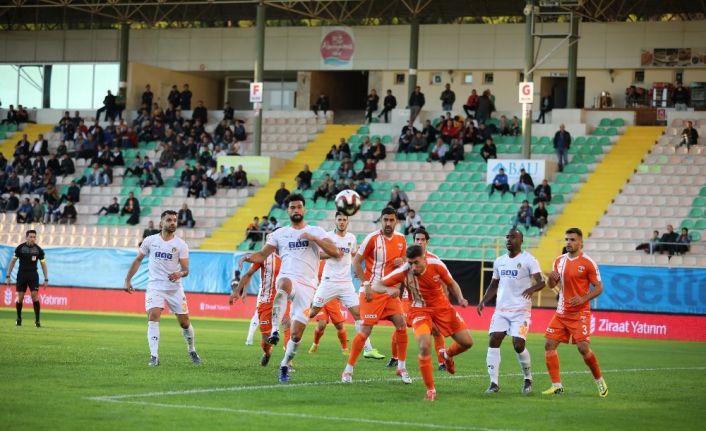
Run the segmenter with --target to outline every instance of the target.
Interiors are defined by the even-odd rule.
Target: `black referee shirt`
[[[45,255],[43,249],[35,244],[31,246],[27,245],[27,243],[22,243],[15,249],[15,257],[17,257],[19,261],[18,273],[30,273],[37,270],[37,262],[45,259]]]

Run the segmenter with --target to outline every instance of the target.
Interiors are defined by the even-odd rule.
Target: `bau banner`
[[[505,173],[508,177],[508,183],[510,187],[518,182],[520,173],[520,169],[524,169],[532,178],[535,185],[539,185],[545,178],[545,160],[513,159],[489,159],[487,165],[487,171],[486,184],[492,184],[494,178],[501,168],[504,169]]]
[[[601,265],[600,270],[604,286],[604,293],[597,298],[594,307],[606,310],[634,311],[706,315],[706,268],[640,267]]]
[[[265,185],[270,180],[270,158],[261,156],[221,156],[217,158],[218,170],[222,165],[227,175],[231,167],[237,170],[238,165],[243,165],[244,169],[247,172],[248,180],[256,179],[261,185]]]

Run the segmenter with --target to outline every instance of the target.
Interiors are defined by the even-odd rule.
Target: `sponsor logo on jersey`
[[[365,314],[364,317],[366,319],[375,319],[379,316],[376,314]]]
[[[517,270],[500,270],[500,275],[503,276],[517,277],[519,273],[519,271]]]
[[[288,244],[289,250],[309,248],[309,241],[307,240],[298,240],[296,241],[290,241]]]
[[[346,254],[350,254],[351,252],[351,248],[349,247],[339,247],[339,249],[342,253]],[[350,247],[350,242],[349,245]]]
[[[415,317],[412,322],[413,325],[426,319],[426,317],[424,316],[417,316],[419,317]]]
[[[174,254],[165,252],[157,251],[156,253],[155,251],[154,257],[157,258],[161,259],[170,260],[173,258],[173,255]]]

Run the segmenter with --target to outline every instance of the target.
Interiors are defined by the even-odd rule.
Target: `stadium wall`
[[[419,82],[428,98],[428,105],[434,109],[438,106],[438,95],[446,82],[451,83],[461,103],[472,88],[489,88],[496,96],[496,103],[501,110],[517,104],[517,83],[523,66],[524,24],[480,25],[455,25],[424,25],[420,27]],[[603,91],[612,92],[616,106],[622,106],[624,89],[632,84],[634,71],[639,69],[642,48],[706,48],[706,21],[677,22],[583,23],[580,28],[578,75],[586,77],[586,106],[592,106],[593,97]],[[213,28],[209,29],[163,29],[131,31],[129,61],[177,71],[251,71],[255,54],[255,30],[251,28]],[[47,31],[31,32],[13,31],[0,33],[0,63],[13,64],[41,63],[114,62],[118,60],[118,32],[114,30],[92,30],[88,31]],[[406,84],[395,85],[395,73],[406,73],[408,66],[409,27],[404,26],[353,27],[355,52],[352,62],[352,70],[383,71],[382,89],[391,88],[401,101],[406,100]],[[319,48],[323,29],[316,27],[275,27],[266,29],[266,70],[323,71]],[[535,90],[538,97],[541,78],[566,72],[568,50],[564,45],[539,68],[535,76]],[[645,87],[653,82],[674,82],[676,68],[645,68]],[[706,82],[706,67],[683,67],[685,82]],[[545,32],[566,32],[568,24],[542,24],[538,30]],[[538,59],[549,52],[557,41],[552,39],[538,45]],[[487,71],[495,74],[492,84],[483,83],[483,76]],[[473,73],[473,84],[463,84],[464,73]],[[441,84],[431,84],[432,74],[441,74]],[[133,85],[140,87],[145,83],[135,79]]]
[[[146,84],[150,84],[154,97],[154,102],[166,107],[168,102],[167,98],[172,86],[176,84],[181,92],[183,84],[188,83],[191,91],[195,95],[192,101],[192,110],[199,100],[203,100],[205,106],[211,109],[218,109],[223,90],[223,83],[217,79],[211,79],[195,73],[180,72],[152,65],[137,63],[130,63],[128,67],[128,78],[127,101],[128,106],[139,106],[141,102],[141,97]]]

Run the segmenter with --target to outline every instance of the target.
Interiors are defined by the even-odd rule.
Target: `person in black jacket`
[[[185,202],[182,207],[179,211],[177,217],[177,225],[181,227],[181,226],[185,226],[189,228],[193,228],[195,224],[192,213]]]
[[[116,110],[116,99],[110,90],[108,90],[103,102],[103,107],[99,109],[96,114],[96,121],[99,122],[101,113],[105,112],[105,121],[111,120],[115,120]]]
[[[392,95],[392,91],[388,89],[387,94],[384,99],[383,104],[383,110],[379,113],[377,117],[379,118],[384,115],[384,119],[385,123],[389,123],[389,114],[391,110],[396,108],[397,104],[396,98]]]
[[[318,112],[319,110],[323,111],[325,117],[330,107],[329,101],[327,96],[322,92],[321,92],[316,101],[312,107],[312,109],[315,115],[318,116]]]
[[[421,111],[425,103],[425,97],[423,93],[421,93],[421,87],[416,85],[415,89],[410,96],[408,106],[410,110],[410,116],[409,125],[413,126],[414,122]]]
[[[372,117],[374,112],[378,110],[379,104],[379,97],[377,94],[375,89],[372,89],[370,93],[367,97],[366,104],[366,112],[365,119],[368,123],[372,123]]]

